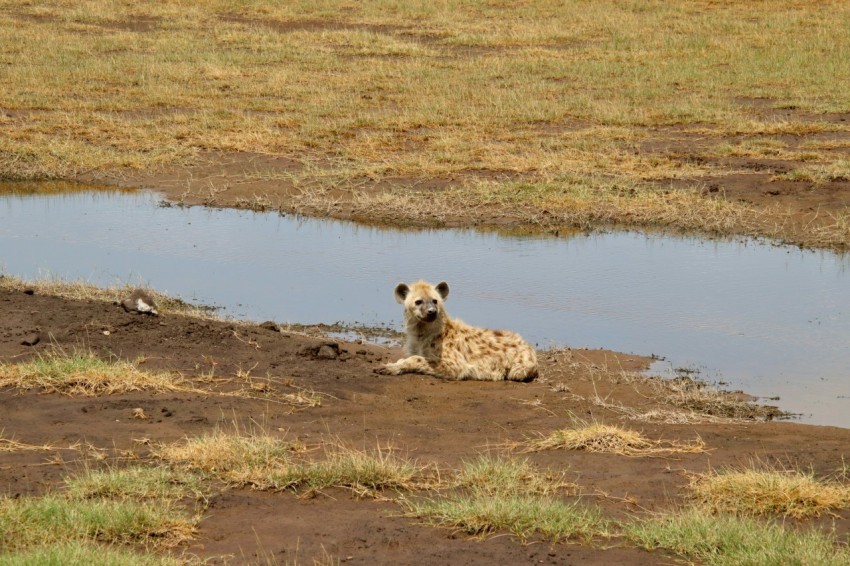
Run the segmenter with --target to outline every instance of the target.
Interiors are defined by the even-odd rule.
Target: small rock
[[[301,349],[299,353],[304,356],[308,356],[317,359],[337,359],[340,355],[340,349],[338,344],[333,342],[329,342],[314,346],[307,346]]]
[[[37,333],[32,333],[27,336],[21,341],[21,345],[28,346],[33,346],[40,342],[40,335]]]
[[[261,328],[275,332],[281,332],[281,327],[273,321],[266,321],[258,325]]]
[[[318,359],[336,359],[340,354],[339,346],[334,343],[328,343],[320,346],[315,356]]]

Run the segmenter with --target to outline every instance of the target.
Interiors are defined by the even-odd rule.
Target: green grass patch
[[[624,534],[628,540],[647,550],[666,549],[692,560],[696,560],[706,564],[719,566],[795,564],[804,565],[834,566],[850,564],[850,553],[846,545],[838,545],[834,537],[815,531],[798,532],[779,524],[725,515],[714,516],[696,508],[624,525]]]
[[[574,492],[578,487],[573,483],[566,481],[564,473],[557,473],[547,470],[541,472],[527,460],[501,456],[483,455],[476,459],[464,462],[461,469],[452,483],[456,488],[463,488],[479,494],[495,496],[517,494],[530,494],[549,495],[562,491]]]
[[[176,506],[163,501],[149,502],[110,500],[103,499],[79,500],[53,495],[47,495],[40,498],[0,499],[0,547],[3,551],[18,550],[34,546],[76,540],[95,540],[101,542],[151,545],[157,547],[171,547],[190,539],[194,532],[197,519],[188,516]]]
[[[465,463],[452,482],[452,491],[446,495],[404,500],[406,515],[424,518],[435,525],[458,528],[471,535],[484,536],[506,531],[522,539],[539,536],[555,540],[579,539],[586,541],[594,537],[607,534],[609,524],[595,508],[587,507],[579,502],[567,503],[560,498],[563,494],[576,492],[578,486],[564,480],[563,474],[538,470],[526,460],[486,455]]]
[[[13,364],[4,363],[0,364],[0,387],[15,387],[21,389],[39,389],[45,392],[72,395],[90,396],[105,395],[138,391],[166,392],[171,391],[196,391],[181,377],[168,373],[156,373],[140,370],[135,363],[119,360],[104,360],[89,352],[81,351],[66,353],[57,349],[38,356],[30,361]]]
[[[457,528],[471,535],[484,536],[506,531],[524,540],[534,536],[540,536],[556,541],[576,539],[586,541],[594,537],[607,535],[609,525],[599,511],[577,502],[569,503],[543,495],[525,494],[514,494],[510,495],[473,492],[469,494],[453,495],[448,497],[406,502],[407,515],[425,518],[434,525]]]
[[[45,544],[23,550],[0,553],[0,566],[177,566],[185,562],[169,557],[135,553],[131,551],[107,545],[78,541],[71,541],[57,543]]]
[[[65,479],[65,494],[72,499],[94,499],[99,498],[125,500],[168,500],[173,501],[188,497],[202,498],[203,489],[199,478],[193,474],[185,471],[178,471],[163,467],[148,467],[138,466],[119,469],[90,470],[76,477]]]

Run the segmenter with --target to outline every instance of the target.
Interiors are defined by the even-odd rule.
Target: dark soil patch
[[[534,464],[562,471],[580,486],[586,502],[598,504],[609,517],[622,518],[636,512],[662,510],[683,502],[684,471],[696,472],[759,461],[803,468],[825,476],[843,469],[850,430],[785,423],[659,425],[622,422],[617,414],[583,400],[597,394],[610,401],[640,408],[659,406],[644,386],[620,378],[621,371],[645,368],[647,359],[604,351],[572,351],[557,355],[541,354],[541,379],[532,383],[447,382],[421,376],[384,377],[373,374],[373,368],[400,355],[400,351],[367,344],[336,342],[329,346],[328,339],[280,332],[272,324],[250,325],[187,318],[175,315],[152,317],[126,313],[117,305],[0,290],[0,362],[16,363],[53,348],[86,348],[100,355],[144,360],[142,368],[172,370],[190,378],[213,371],[219,382],[202,384],[211,394],[131,394],[91,398],[0,390],[0,428],[5,438],[36,445],[51,444],[55,450],[0,451],[0,484],[6,497],[37,495],[57,488],[62,477],[102,462],[120,466],[127,454],[148,463],[152,443],[174,441],[236,424],[314,443],[327,440],[366,449],[390,445],[422,463],[432,463],[447,471],[489,449],[570,426],[575,417],[624,425],[654,439],[689,441],[701,436],[711,452],[661,459],[555,451],[527,455]],[[540,541],[527,547],[507,536],[481,541],[404,516],[396,503],[360,499],[339,489],[306,500],[291,493],[261,493],[237,489],[213,492],[197,539],[186,550],[218,564],[227,556],[238,562],[274,559],[304,562],[329,557],[350,563],[485,564],[658,563],[672,558],[623,546],[559,544]],[[297,385],[324,394],[321,407],[298,408],[284,402],[282,395]],[[216,395],[245,385],[244,372],[272,387],[258,390],[252,399]],[[838,538],[848,535],[848,512],[834,519]],[[22,345],[22,337],[37,331],[44,338],[33,346]],[[148,419],[132,418],[133,408],[142,408]]]

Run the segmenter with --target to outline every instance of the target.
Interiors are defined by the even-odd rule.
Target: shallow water
[[[561,346],[603,348],[667,358],[657,368],[697,368],[707,380],[721,380],[760,397],[780,397],[781,408],[802,414],[802,421],[850,427],[850,261],[846,256],[752,243],[722,242],[621,232],[564,238],[516,238],[465,230],[392,231],[335,221],[298,219],[271,213],[158,206],[159,196],[144,192],[103,191],[50,194],[13,194],[0,197],[0,271],[27,278],[54,276],[104,284],[124,283],[143,284],[186,299],[222,306],[227,314],[246,319],[304,323],[337,321],[400,325],[401,312],[391,293],[398,281],[446,279],[451,285],[448,312],[472,324],[513,329],[540,347]]]

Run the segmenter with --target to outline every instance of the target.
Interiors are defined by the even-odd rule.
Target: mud
[[[540,467],[563,471],[580,486],[584,502],[598,505],[611,518],[667,509],[685,502],[685,473],[757,461],[832,475],[844,469],[850,430],[779,422],[756,422],[681,425],[635,423],[586,400],[594,395],[644,411],[661,405],[642,384],[623,379],[622,371],[646,368],[649,359],[603,351],[541,352],[541,378],[531,383],[446,382],[423,376],[382,377],[372,372],[380,364],[400,356],[400,349],[338,341],[331,347],[326,338],[281,332],[273,324],[253,325],[189,318],[167,313],[159,318],[127,313],[119,305],[0,290],[0,361],[12,364],[55,348],[85,348],[100,355],[143,360],[142,368],[171,370],[190,378],[213,371],[217,378],[206,394],[128,394],[94,398],[0,389],[0,427],[4,437],[35,445],[52,444],[53,450],[0,451],[0,484],[3,497],[34,496],[60,487],[61,478],[88,467],[153,461],[149,446],[210,432],[216,427],[260,426],[268,432],[315,443],[331,440],[362,448],[390,445],[406,456],[448,471],[490,449],[569,426],[575,417],[622,424],[653,438],[687,441],[700,437],[710,451],[667,458],[642,458],[558,451],[530,454],[529,459]],[[638,550],[616,540],[583,545],[534,540],[524,545],[509,535],[481,540],[402,516],[396,502],[361,499],[346,490],[331,490],[306,500],[290,492],[274,493],[218,488],[210,496],[196,540],[181,550],[214,563],[332,560],[353,564],[379,563],[420,564],[585,564],[673,562],[673,557]],[[296,408],[281,401],[292,386],[308,388],[324,396],[320,407]],[[253,399],[216,395],[249,379],[268,384]],[[830,518],[840,540],[850,532],[850,512]],[[140,421],[131,414],[138,407],[152,418]],[[34,334],[41,338],[33,345],[25,345]]]

